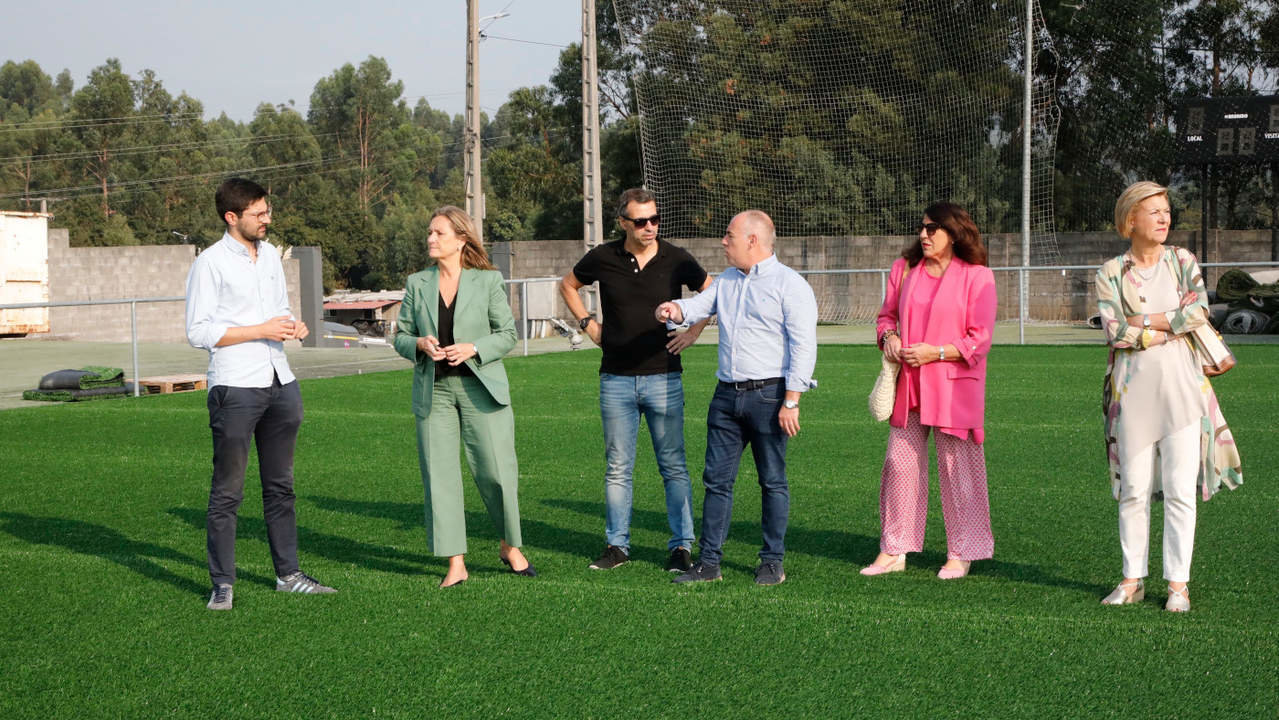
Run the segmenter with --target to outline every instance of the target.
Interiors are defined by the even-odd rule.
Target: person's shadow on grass
[[[869,554],[872,559],[878,551],[878,539],[840,530],[822,530],[806,528],[791,524],[786,531],[786,551],[825,557],[838,561],[853,562]],[[665,510],[633,508],[631,527],[662,534],[670,533]],[[569,510],[585,516],[598,517],[602,529],[605,508],[603,503],[564,499],[541,500],[543,505]],[[746,542],[759,541],[763,532],[758,521],[737,520],[730,523],[729,538]],[[666,549],[664,545],[657,548],[632,547],[633,559],[649,559],[653,562],[665,563]],[[727,566],[753,573],[754,565],[726,562]],[[700,532],[700,518],[695,518],[696,529]],[[603,542],[602,532],[595,540],[597,544]]]
[[[77,520],[57,517],[39,517],[18,513],[0,512],[0,530],[30,544],[60,547],[75,553],[102,558],[124,567],[150,579],[168,583],[178,589],[202,596],[208,592],[208,586],[174,573],[157,562],[157,560],[172,560],[204,571],[207,566],[196,559],[168,547],[130,539],[117,530],[104,526]]]
[[[319,555],[334,561],[353,564],[363,568],[408,575],[419,575],[428,573],[424,566],[433,566],[432,572],[438,572],[445,564],[443,560],[386,546],[363,542],[344,537],[311,530],[299,524],[298,529],[298,548],[303,553]],[[266,539],[267,535],[265,522],[261,518],[240,516],[237,523],[237,536],[248,536]],[[170,514],[200,529],[205,528],[205,512],[196,509],[178,507],[167,510]],[[262,581],[274,587],[275,581],[267,579]]]
[[[847,563],[856,570],[872,562],[879,552],[879,537],[839,530],[809,528],[792,524],[787,528],[786,541],[787,552],[801,553]],[[993,577],[1014,582],[1021,582],[1078,591],[1088,595],[1103,594],[1110,589],[1052,574],[1038,565],[1008,561],[997,557],[975,563],[971,573],[973,577]],[[669,532],[665,510],[633,509],[632,526],[659,533]],[[598,517],[603,522],[604,503],[562,499],[541,500],[544,505],[570,510],[586,516]],[[732,521],[728,537],[747,542],[758,542],[762,530],[758,522]],[[925,550],[910,555],[910,566],[938,568],[946,561],[946,551]],[[633,548],[634,559],[649,559],[654,562],[664,562],[665,548]],[[721,562],[726,566],[749,572],[755,568],[749,563]]]
[[[320,496],[308,496],[307,500],[321,509],[395,521],[405,530],[425,528],[424,504],[417,502],[369,501]],[[585,557],[602,545],[602,537],[569,528],[560,527],[529,518],[521,508],[521,529],[525,549],[540,548]],[[468,537],[492,539],[492,547],[486,548],[474,543],[470,554],[483,554],[490,550],[495,563],[497,556],[497,536],[487,512],[469,509],[465,514]],[[431,559],[443,568],[443,559]],[[536,557],[530,557],[530,561],[537,563]],[[426,546],[425,533],[422,546]]]

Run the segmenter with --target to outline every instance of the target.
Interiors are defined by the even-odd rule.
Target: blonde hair
[[[1119,197],[1116,203],[1114,213],[1115,228],[1120,237],[1129,239],[1132,216],[1139,204],[1149,198],[1168,195],[1168,189],[1154,182],[1148,181],[1139,181],[1126,188]]]
[[[441,216],[449,221],[455,233],[465,241],[461,254],[461,267],[466,268],[489,270],[496,269],[491,262],[487,253],[478,237],[474,221],[464,210],[455,206],[447,205],[438,208],[434,211],[431,220]]]

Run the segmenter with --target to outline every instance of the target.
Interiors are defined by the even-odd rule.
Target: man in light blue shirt
[[[207,607],[212,610],[232,610],[237,512],[242,499],[250,444],[257,440],[264,518],[279,591],[313,594],[336,592],[298,569],[293,464],[297,435],[303,416],[302,397],[283,351],[283,341],[306,338],[310,330],[290,312],[280,255],[265,239],[271,216],[265,189],[251,181],[234,177],[220,185],[215,198],[217,210],[227,227],[224,236],[195,259],[186,282],[186,327],[189,344],[210,352],[208,408],[213,439],[213,471],[206,522],[208,560],[213,591]]]
[[[730,267],[707,289],[693,298],[662,303],[656,310],[657,319],[675,323],[694,323],[717,313],[719,322],[718,383],[708,411],[707,446],[703,478],[705,492],[699,562],[673,581],[677,583],[721,580],[720,562],[732,512],[733,489],[742,451],[750,443],[762,492],[762,547],[755,580],[760,585],[776,585],[786,580],[782,562],[790,499],[784,463],[787,441],[799,432],[799,399],[804,392],[817,385],[812,376],[816,358],[817,305],[813,290],[797,272],[779,262],[774,253],[775,229],[767,213],[751,209],[734,216],[721,243]]]

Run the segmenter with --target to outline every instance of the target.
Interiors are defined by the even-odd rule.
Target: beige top
[[[1125,421],[1117,428],[1116,437],[1122,458],[1130,457],[1165,437],[1196,423],[1206,414],[1201,387],[1201,375],[1194,352],[1184,335],[1177,335],[1165,344],[1157,345],[1132,354],[1129,368],[1130,378],[1125,393],[1119,398],[1120,412]],[[1163,262],[1149,268],[1135,268],[1141,284],[1138,291],[1142,306],[1140,312],[1151,315],[1178,309],[1180,299],[1177,282]]]

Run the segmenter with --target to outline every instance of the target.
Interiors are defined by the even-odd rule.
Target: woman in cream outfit
[[[1097,273],[1096,286],[1102,323],[1110,350],[1104,389],[1105,434],[1114,495],[1119,502],[1119,529],[1124,580],[1101,602],[1115,606],[1142,601],[1147,571],[1150,505],[1152,496],[1162,491],[1164,502],[1163,574],[1168,583],[1167,611],[1189,611],[1189,579],[1195,529],[1197,480],[1206,501],[1223,483],[1232,488],[1243,482],[1238,453],[1187,333],[1207,322],[1207,295],[1199,266],[1190,251],[1165,245],[1172,220],[1167,189],[1153,182],[1137,182],[1125,190],[1115,205],[1116,232],[1131,242],[1129,251],[1104,263]]]

